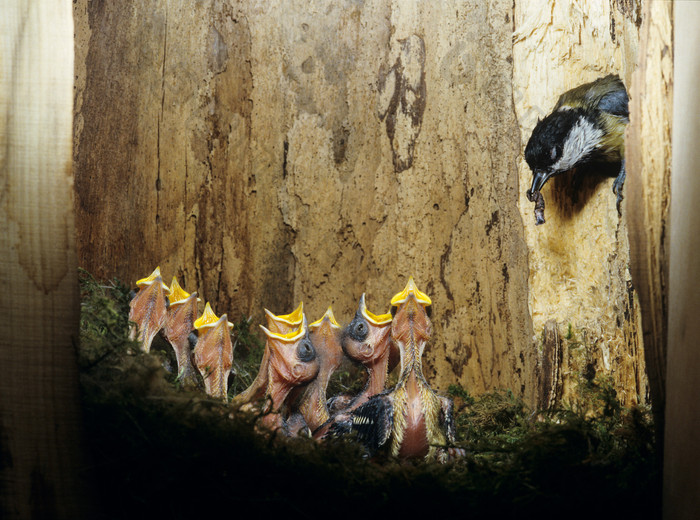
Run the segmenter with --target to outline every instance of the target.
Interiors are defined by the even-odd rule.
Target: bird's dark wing
[[[623,117],[627,119],[629,118],[629,111],[628,107],[629,101],[627,93],[624,87],[620,90],[614,90],[603,96],[598,104],[598,108],[601,110],[617,116]]]
[[[628,103],[628,95],[624,84],[617,75],[612,74],[591,82],[581,85],[566,92],[561,95],[554,109],[555,112],[562,107],[579,108],[586,110],[598,109],[616,116],[627,118],[629,117]]]
[[[356,409],[352,414],[352,430],[356,432],[358,440],[366,447],[371,454],[386,443],[390,436],[393,424],[393,405],[389,396],[385,394],[380,394],[373,397],[368,401]]]
[[[602,111],[621,117],[629,118],[629,111],[628,107],[629,101],[628,95],[625,87],[623,83],[617,75],[609,75],[592,83],[590,88],[586,94],[587,101],[594,107]]]

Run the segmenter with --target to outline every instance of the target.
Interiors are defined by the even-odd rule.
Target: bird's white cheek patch
[[[573,126],[565,141],[561,158],[552,167],[553,171],[565,171],[570,169],[583,159],[597,147],[603,132],[586,119],[582,118]]]

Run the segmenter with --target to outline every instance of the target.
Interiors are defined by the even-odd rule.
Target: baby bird
[[[388,373],[399,363],[399,352],[398,348],[391,338],[391,326],[392,318],[391,314],[375,315],[368,310],[365,303],[365,293],[361,297],[359,307],[352,321],[343,329],[341,337],[342,349],[351,360],[361,363],[367,369],[367,381],[362,391],[355,396],[344,394],[337,395],[329,400],[328,407],[333,415],[323,426],[314,432],[314,438],[323,439],[336,423],[343,423],[351,420],[351,412],[367,402],[371,397],[384,391]]]
[[[130,303],[129,320],[137,325],[131,328],[130,339],[134,340],[138,337],[142,350],[146,353],[150,352],[151,343],[156,335],[166,324],[168,303],[165,292],[170,289],[163,283],[159,267],[156,267],[152,274],[146,278],[138,280],[136,284],[140,289]]]
[[[235,407],[246,406],[246,410],[252,408],[249,403],[253,403],[263,398],[268,388],[269,367],[270,353],[270,341],[268,338],[265,344],[264,351],[257,376],[248,388],[233,398],[231,403]],[[302,324],[303,316],[303,301],[295,310],[288,314],[284,315],[275,315],[267,309],[263,309],[266,315],[266,325],[268,330],[273,333],[283,335],[298,330]]]
[[[388,373],[392,371],[399,362],[400,356],[398,346],[391,340],[391,326],[392,318],[391,314],[375,315],[367,309],[365,301],[365,293],[360,298],[359,307],[354,318],[343,332],[342,341],[343,349],[349,358],[364,365],[368,373],[368,377],[364,389],[347,404],[346,412],[353,410],[366,402],[371,397],[383,391],[385,386]]]
[[[327,405],[326,391],[331,376],[340,365],[344,356],[340,341],[341,328],[335,318],[330,306],[324,315],[318,320],[309,325],[309,335],[319,361],[319,371],[317,376],[304,387],[300,387],[295,393],[300,393],[300,397],[289,395],[293,404],[292,409],[301,415],[311,434],[327,421],[330,417]]]
[[[395,387],[373,397],[353,412],[348,422],[333,424],[331,435],[353,431],[357,433],[357,437],[371,455],[385,446],[391,456],[401,458],[422,458],[444,462],[450,459],[454,453],[448,445],[453,443],[455,438],[452,400],[437,395],[427,382],[422,371],[422,355],[425,347],[432,334],[432,325],[426,309],[433,303],[427,295],[418,290],[411,277],[405,289],[392,298],[391,303],[397,310],[391,325],[393,341],[398,345],[400,353],[401,373]]]
[[[163,330],[165,337],[174,349],[178,368],[178,380],[185,388],[197,388],[196,371],[193,364],[190,340],[197,316],[197,303],[199,299],[196,292],[189,294],[178,283],[176,277],[173,277],[168,294],[169,303],[166,322]]]
[[[268,369],[268,381],[266,396],[269,400],[268,406],[262,419],[262,426],[271,430],[281,429],[285,431],[289,430],[286,423],[288,412],[285,405],[290,392],[296,387],[307,384],[317,376],[320,368],[319,358],[309,336],[309,330],[305,317],[298,330],[283,334],[275,333],[260,325],[267,338],[270,350]]]
[[[199,336],[194,351],[194,360],[203,378],[206,393],[214,398],[227,399],[228,379],[233,363],[233,350],[230,332],[233,326],[228,320],[225,313],[219,319],[212,310],[208,302],[202,315],[194,322],[194,326],[198,331]]]

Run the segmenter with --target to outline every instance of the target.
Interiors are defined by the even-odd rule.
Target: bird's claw
[[[613,184],[612,189],[613,193],[617,195],[617,200],[616,205],[618,213],[621,217],[621,202],[623,198],[622,191],[626,176],[626,163],[623,158],[620,171]]]
[[[613,188],[614,193],[616,193],[617,197],[616,205],[617,211],[619,216],[621,216],[621,204],[623,199],[622,192],[621,190],[620,190],[616,192]]]
[[[616,202],[616,206],[617,210],[619,216],[621,216],[621,203],[623,199],[622,190],[623,185],[624,181],[624,176],[623,178],[617,177],[614,182],[612,188],[613,193],[617,196]]]

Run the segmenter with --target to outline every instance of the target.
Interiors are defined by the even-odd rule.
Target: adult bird
[[[525,159],[533,173],[532,183],[527,195],[529,200],[536,203],[536,224],[544,223],[544,206],[540,191],[549,178],[572,170],[576,170],[575,190],[581,175],[591,172],[612,169],[618,174],[613,184],[613,191],[617,196],[617,207],[619,213],[622,196],[622,187],[626,176],[624,152],[624,133],[629,120],[628,96],[625,86],[617,75],[609,75],[570,90],[561,95],[551,114],[537,122],[525,150]]]

